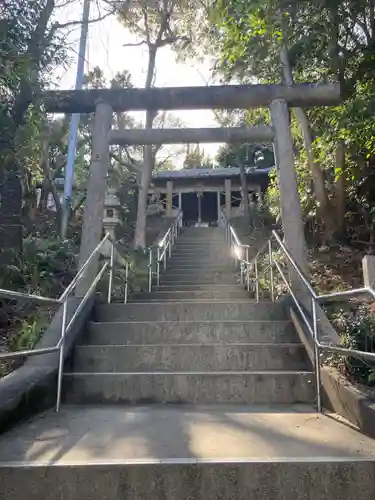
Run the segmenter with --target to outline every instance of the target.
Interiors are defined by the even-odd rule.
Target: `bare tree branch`
[[[157,168],[159,168],[166,164],[168,161],[175,157],[180,155],[183,152],[181,151],[174,151],[176,152],[172,152],[168,155],[161,159],[157,162]]]
[[[188,37],[184,36],[171,36],[163,39],[158,42],[157,41],[157,46],[160,47],[167,46],[165,45],[170,45],[177,42],[178,41],[185,41],[186,44],[190,43],[191,41]]]
[[[74,2],[76,0],[65,0],[64,2],[58,3],[55,5],[55,9],[63,8]]]
[[[127,157],[128,161],[128,162],[137,167],[141,168],[144,166],[143,163],[143,162],[135,160],[136,159],[132,158],[129,152],[128,148],[124,148],[124,151]]]
[[[146,42],[149,46],[151,44],[150,35],[150,31],[149,26],[147,9],[145,7],[143,10],[144,23],[145,25]]]
[[[147,42],[145,41],[139,41],[141,42],[127,43],[122,46],[125,47],[135,47],[145,45],[147,45]]]
[[[141,174],[142,170],[142,168],[132,162],[127,161],[122,158],[118,155],[112,152],[111,151],[110,156],[113,159],[122,166],[127,168],[138,175],[139,174]]]
[[[57,30],[64,29],[68,27],[77,26],[82,25],[82,20],[77,20],[79,21],[71,21],[64,23],[59,23],[57,22],[52,25],[50,30],[50,34],[47,36],[51,36],[51,32],[53,35]],[[112,10],[94,19],[90,19],[88,22],[89,25],[92,24],[99,22],[109,17],[115,13],[115,9]]]

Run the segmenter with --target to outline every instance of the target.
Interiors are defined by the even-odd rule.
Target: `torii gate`
[[[90,175],[85,205],[80,254],[79,267],[85,262],[100,241],[102,234],[104,205],[109,163],[109,149],[111,144],[125,145],[142,144],[209,142],[274,142],[275,155],[278,175],[282,221],[286,242],[296,262],[304,270],[306,249],[298,243],[304,241],[296,174],[294,166],[293,142],[290,127],[288,106],[295,107],[327,106],[340,104],[341,100],[339,84],[300,84],[291,86],[281,85],[237,85],[171,88],[83,90],[61,91],[47,91],[42,94],[42,101],[47,112],[52,113],[95,113],[92,141],[92,153]],[[272,126],[199,129],[164,129],[112,130],[112,112],[151,110],[241,109],[270,107]],[[77,291],[77,295],[84,294],[93,280],[98,270],[98,261],[88,270]]]

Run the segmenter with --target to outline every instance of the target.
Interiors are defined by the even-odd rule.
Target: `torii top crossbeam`
[[[179,87],[140,89],[106,89],[43,91],[41,98],[47,112],[56,113],[90,113],[95,112],[96,105],[100,102],[105,102],[110,105],[115,112],[122,111],[137,111],[150,109],[159,110],[229,109],[240,109],[268,107],[273,100],[284,100],[292,107],[303,107],[336,105],[341,102],[340,88],[339,84],[299,84],[292,86],[273,84],[275,85],[235,85],[192,87]]]

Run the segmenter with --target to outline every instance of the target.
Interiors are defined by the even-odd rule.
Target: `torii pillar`
[[[305,239],[301,208],[300,202],[294,158],[293,141],[290,128],[289,111],[287,102],[284,100],[276,100],[271,103],[270,108],[275,137],[274,147],[280,196],[280,205],[284,234],[287,246],[295,261],[307,277],[309,273],[307,263],[307,248]]]
[[[96,107],[92,137],[92,152],[90,172],[84,211],[84,219],[82,231],[79,261],[78,269],[80,269],[102,239],[103,225],[103,216],[107,186],[107,180],[109,165],[109,133],[112,123],[112,115],[113,111],[110,105],[104,102],[99,102]],[[99,253],[93,260],[76,288],[76,296],[81,297],[85,295],[94,279],[98,271],[99,261]]]

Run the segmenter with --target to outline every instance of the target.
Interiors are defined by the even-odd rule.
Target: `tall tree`
[[[250,212],[246,168],[258,168],[261,166],[274,166],[274,158],[272,145],[262,144],[227,144],[220,148],[216,159],[220,166],[226,168],[236,167],[240,169],[241,187],[245,216],[250,217]],[[215,112],[216,119],[221,126],[235,126],[262,125],[269,119],[268,112],[261,111],[237,111],[233,112]]]
[[[372,0],[318,0],[314,2],[281,0],[277,1],[261,0],[251,3],[240,0],[220,0],[217,4],[215,22],[219,29],[220,36],[215,39],[215,49],[221,55],[216,69],[225,79],[236,78],[242,81],[250,81],[255,77],[263,83],[276,82],[282,78],[287,84],[302,81],[340,81],[346,99],[343,105],[335,108],[318,108],[306,111],[294,110],[293,118],[299,125],[300,130],[295,138],[302,183],[301,188],[309,190],[311,185],[313,197],[305,197],[307,201],[305,208],[310,213],[315,213],[324,224],[327,236],[343,228],[346,197],[358,202],[358,189],[368,177],[369,166],[374,162],[374,129],[369,120],[374,104],[374,75],[373,62],[375,42],[374,5]],[[340,216],[333,217],[333,207],[338,207]],[[346,196],[342,191],[346,185]]]
[[[189,33],[191,28],[186,22],[186,16],[193,7],[194,2],[187,0],[180,1],[174,0],[140,0],[136,2],[124,2],[117,4],[119,11],[119,18],[124,25],[137,39],[135,43],[130,45],[145,45],[148,53],[148,60],[145,84],[146,89],[151,88],[155,82],[158,51],[164,47],[171,46],[178,50],[190,41]],[[145,250],[146,244],[146,217],[148,194],[148,190],[153,169],[155,165],[156,151],[152,146],[143,146],[143,165],[140,176],[137,217],[134,246]],[[152,129],[157,115],[157,110],[147,110],[145,120],[145,129]]]
[[[204,157],[204,152],[201,151],[198,143],[194,146],[187,144],[186,147],[186,152],[185,157],[183,163],[183,168],[188,169],[193,169],[202,168]]]
[[[20,254],[22,247],[21,209],[22,205],[22,184],[27,172],[25,168],[26,158],[23,153],[30,150],[31,139],[39,135],[44,123],[43,110],[38,106],[37,96],[50,82],[50,76],[56,66],[66,61],[66,41],[64,37],[65,31],[75,25],[79,25],[80,21],[59,22],[59,9],[70,4],[74,4],[77,0],[4,0],[0,6],[0,89],[1,93],[0,116],[1,137],[0,142],[0,193],[1,200],[0,213],[0,245],[3,250],[2,255],[7,254],[3,251],[8,249]]]

